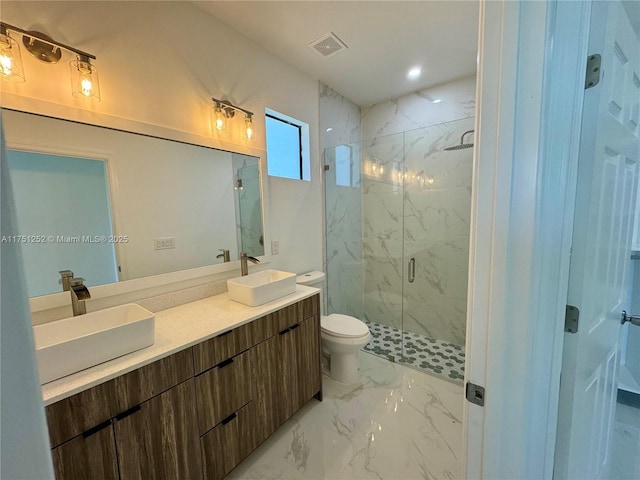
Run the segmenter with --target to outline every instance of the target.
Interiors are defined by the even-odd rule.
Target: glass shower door
[[[325,196],[325,209],[326,273],[327,297],[324,301],[327,314],[340,313],[364,319],[363,299],[362,214],[362,186],[360,170],[360,144],[348,144],[325,149],[324,156],[325,174],[324,178]]]
[[[472,148],[444,149],[459,144],[463,133],[473,128],[473,117],[453,122],[363,141],[359,144],[342,145],[326,149],[324,153],[325,175],[325,228],[326,238],[327,312],[348,314],[366,321],[374,338],[364,350],[459,383],[463,380],[472,168]],[[474,140],[470,134],[464,143]]]
[[[444,148],[459,144],[463,133],[473,128],[473,118],[469,118],[404,133],[404,188],[403,245],[404,257],[402,330],[403,334],[403,362],[453,381],[463,380],[470,220],[472,161],[472,148],[449,150]]]

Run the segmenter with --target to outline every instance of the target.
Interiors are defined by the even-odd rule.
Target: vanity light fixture
[[[253,141],[254,137],[254,128],[252,120],[252,115],[250,114],[246,114],[244,122],[243,138],[247,141]]]
[[[235,112],[238,111],[245,113],[244,126],[242,133],[242,138],[246,141],[253,141],[255,137],[255,128],[252,120],[253,112],[234,105],[228,101],[218,99],[211,97],[214,104],[212,108],[212,130],[216,133],[221,133],[227,130],[228,121],[235,116]]]
[[[62,57],[62,51],[66,51],[75,55],[76,59],[70,62],[72,91],[73,95],[88,99],[100,100],[100,94],[97,68],[90,62],[97,58],[90,54],[56,41],[47,35],[37,31],[28,31],[0,21],[0,72],[5,79],[17,81],[25,81],[22,65],[20,49],[17,43],[13,37],[21,37],[22,43],[26,50],[39,60],[45,63],[52,64],[59,62]]]
[[[72,94],[77,97],[94,98],[99,101],[100,97],[98,73],[96,67],[91,64],[89,56],[78,55],[76,60],[70,62],[70,69],[72,90]]]
[[[216,102],[212,110],[212,120],[213,128],[219,133],[223,132],[227,130],[227,119],[233,116],[235,112],[227,107],[228,108],[223,107],[221,103]]]
[[[0,74],[2,74],[3,79],[14,82],[24,82],[25,78],[23,68],[19,46],[15,40],[9,36],[6,24],[0,22]]]

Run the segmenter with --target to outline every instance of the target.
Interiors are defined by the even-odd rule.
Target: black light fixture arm
[[[245,109],[242,108],[234,105],[228,101],[224,100],[222,100],[212,97],[212,100],[221,108],[231,108],[231,109],[240,111],[251,117],[254,113]]]
[[[96,60],[96,56],[53,40],[43,36],[37,32],[28,31],[4,22],[0,22],[0,33],[7,35],[6,32],[11,31],[47,44],[55,48],[59,48],[73,53],[81,57]]]

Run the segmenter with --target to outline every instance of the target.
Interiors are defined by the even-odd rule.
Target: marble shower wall
[[[362,108],[361,126],[363,139],[369,139],[414,130],[421,128],[475,116],[475,87],[476,79],[475,75],[412,93],[408,95]]]
[[[360,179],[360,108],[341,95],[325,85],[320,84],[320,125],[321,147],[324,154],[323,165],[329,165],[330,169],[324,173],[325,196],[325,228],[326,248],[325,269],[327,276],[327,313],[339,312],[362,318],[363,311],[362,302],[363,292],[361,224],[362,220],[362,201]],[[336,155],[343,168],[342,161],[346,153],[349,158],[348,173],[348,182],[337,182]],[[344,180],[345,169],[341,168],[339,180]]]

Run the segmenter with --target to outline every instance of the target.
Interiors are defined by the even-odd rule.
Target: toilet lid
[[[365,323],[358,319],[347,315],[339,314],[331,314],[331,315],[321,317],[321,330],[328,334],[340,337],[361,337],[367,335],[369,332],[369,328]]]

